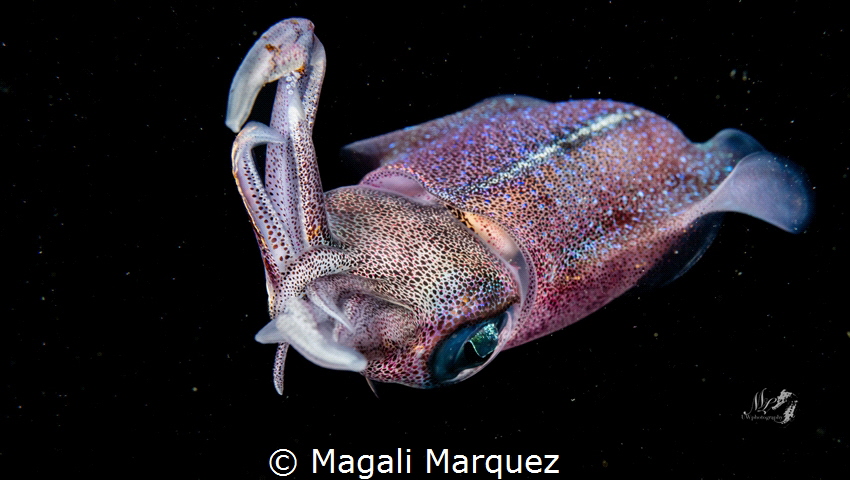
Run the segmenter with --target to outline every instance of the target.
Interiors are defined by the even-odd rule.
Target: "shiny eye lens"
[[[487,323],[484,327],[479,329],[467,342],[465,347],[471,347],[476,355],[480,358],[486,358],[493,352],[498,344],[498,338],[499,330],[491,323]]]
[[[508,313],[505,312],[483,322],[461,327],[438,345],[429,362],[432,374],[437,382],[441,383],[453,380],[464,370],[482,365],[488,360],[498,346],[498,339],[499,333],[504,326]]]

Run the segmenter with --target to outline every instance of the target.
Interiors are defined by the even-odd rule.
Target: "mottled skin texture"
[[[356,328],[350,338],[370,362],[365,374],[379,381],[432,386],[430,375],[424,365],[437,343],[460,325],[492,317],[519,301],[518,286],[498,258],[443,206],[420,205],[398,195],[364,187],[345,187],[327,193],[329,224],[341,247],[355,259],[356,267],[341,277],[356,276],[376,280],[369,288],[373,294],[397,303],[382,302],[360,295],[344,304]],[[347,330],[340,327],[339,332],[346,340]]]
[[[319,366],[359,372],[371,379],[425,388],[458,382],[478,372],[501,351],[550,333],[583,318],[636,285],[658,282],[659,266],[671,266],[660,278],[667,281],[688,268],[710,241],[715,230],[705,227],[705,214],[734,210],[760,217],[790,232],[804,227],[810,207],[803,174],[787,162],[764,151],[756,141],[742,132],[726,129],[704,144],[692,144],[674,125],[658,115],[629,104],[597,99],[555,103],[517,96],[493,97],[457,114],[347,146],[346,156],[378,166],[357,185],[322,193],[311,136],[325,64],[324,50],[306,19],[288,19],[274,26],[258,40],[233,78],[226,125],[235,131],[243,126],[261,84],[279,80],[271,127],[252,122],[240,131],[233,148],[233,172],[253,224],[265,264],[271,322],[257,334],[257,341],[280,344],[275,365],[275,385],[281,392],[285,354],[289,344]],[[250,150],[268,143],[265,176],[258,173]]]
[[[534,276],[528,298],[508,347],[519,345],[557,330],[588,315],[634,286],[647,270],[663,256],[696,218],[690,207],[710,193],[725,177],[739,157],[717,145],[713,148],[692,144],[674,125],[655,114],[631,105],[609,101],[586,100],[552,104],[520,97],[496,97],[457,114],[405,131],[402,139],[377,137],[372,153],[384,166],[366,176],[362,183],[375,182],[387,175],[403,173],[422,183],[429,192],[461,210],[487,216],[508,230],[520,247]]]

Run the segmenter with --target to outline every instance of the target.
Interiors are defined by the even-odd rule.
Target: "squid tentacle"
[[[239,134],[233,146],[232,157],[232,170],[239,190],[249,214],[266,261],[275,265],[278,271],[282,270],[285,261],[298,256],[291,239],[295,236],[291,226],[287,224],[273,204],[269,194],[262,181],[253,158],[252,149],[259,145],[274,143],[283,143],[287,140],[274,130],[258,122],[250,122]]]
[[[351,257],[336,246],[329,229],[324,197],[312,137],[312,133],[326,63],[324,47],[313,33],[314,26],[309,20],[296,18],[282,21],[265,32],[252,47],[233,79],[228,102],[226,125],[237,132],[250,114],[259,92],[265,84],[279,81],[270,126],[251,121],[237,136],[232,152],[233,172],[251,218],[265,261],[271,321],[257,335],[257,340],[266,343],[279,343],[275,364],[275,388],[282,393],[283,369],[287,349],[290,344],[313,362],[330,368],[361,371],[366,367],[365,357],[354,349],[338,343],[334,334],[337,320],[312,303],[306,295],[306,286],[316,278],[345,271],[353,267]],[[252,154],[252,148],[267,144],[265,176],[261,179]]]
[[[284,342],[278,344],[278,348],[276,352],[273,373],[273,380],[275,389],[279,395],[283,394],[284,369],[286,356],[289,348],[289,344]]]

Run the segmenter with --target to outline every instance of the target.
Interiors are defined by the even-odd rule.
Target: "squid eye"
[[[498,336],[505,324],[508,313],[504,312],[496,316],[479,323],[463,326],[459,328],[437,346],[429,361],[432,374],[435,380],[439,383],[448,382],[455,379],[462,371],[482,365],[491,357],[498,345]]]

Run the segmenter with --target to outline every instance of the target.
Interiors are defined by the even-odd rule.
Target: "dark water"
[[[847,23],[837,10],[811,2],[760,8],[750,3],[698,3],[675,11],[611,3],[557,10],[514,3],[372,11],[310,6],[147,7],[55,10],[31,4],[27,15],[0,18],[0,117],[4,155],[2,240],[5,246],[0,421],[0,476],[14,478],[83,472],[98,476],[165,472],[183,477],[275,478],[267,464],[275,449],[291,449],[301,460],[293,478],[309,478],[311,449],[354,455],[396,455],[396,448],[411,449],[412,472],[424,473],[426,449],[468,455],[559,455],[560,476],[627,475],[642,471],[677,477],[767,478],[801,471],[797,478],[837,478],[849,473],[850,443],[846,408],[850,329],[846,312],[848,129]],[[442,116],[497,94],[518,93],[554,101],[575,98],[611,98],[637,104],[670,118],[694,141],[703,141],[724,127],[740,128],[805,168],[817,190],[816,214],[809,229],[797,237],[743,216],[729,214],[714,244],[692,270],[669,287],[621,299],[570,328],[503,354],[480,374],[457,386],[427,392],[380,384],[377,400],[359,375],[322,370],[292,353],[287,366],[285,396],[276,396],[271,383],[273,347],[253,343],[253,335],[267,320],[262,264],[228,165],[233,134],[222,123],[230,80],[257,32],[290,15],[311,18],[327,50],[328,70],[314,137],[327,189],[356,182],[338,162],[336,151],[346,143]],[[776,396],[783,388],[797,395],[796,419],[785,426],[742,419],[757,391]]]

